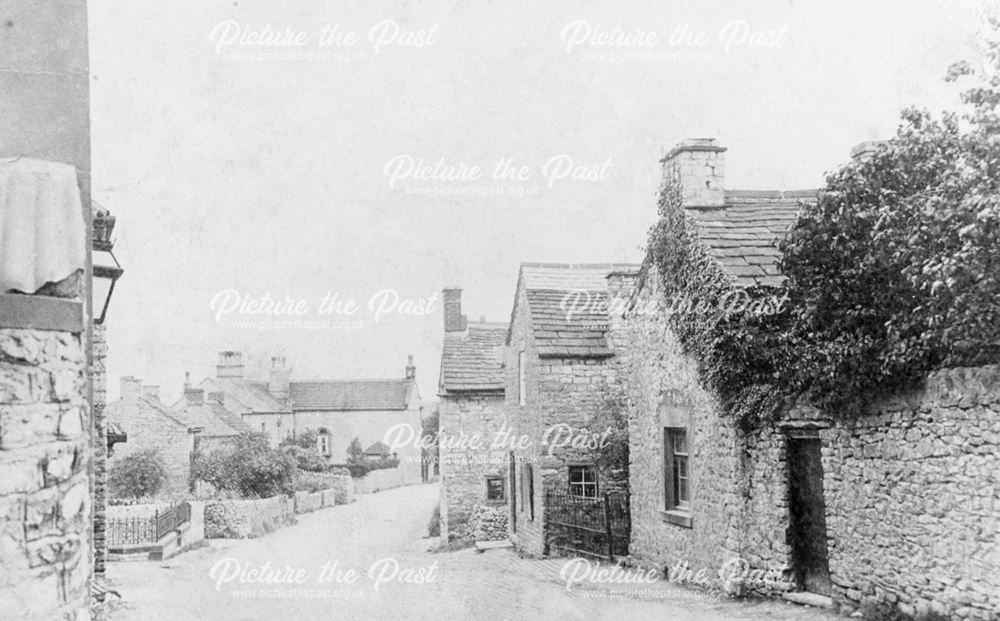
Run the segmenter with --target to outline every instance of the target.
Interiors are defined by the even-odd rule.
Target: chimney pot
[[[408,363],[405,369],[405,378],[411,380],[415,379],[415,367],[413,363],[413,356],[412,354],[408,356]]]
[[[220,351],[217,366],[217,378],[227,378],[242,379],[244,375],[244,366],[241,351]]]

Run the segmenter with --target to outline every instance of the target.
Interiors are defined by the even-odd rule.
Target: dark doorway
[[[517,494],[515,466],[516,460],[514,452],[510,450],[509,457],[509,472],[510,506],[510,517],[511,533],[517,533],[517,511],[516,498]]]
[[[790,514],[790,538],[795,576],[799,587],[804,590],[826,596],[831,594],[823,486],[823,473],[821,459],[821,440],[817,437],[790,437],[788,441],[789,492]]]

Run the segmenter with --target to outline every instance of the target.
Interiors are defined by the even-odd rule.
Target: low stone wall
[[[505,503],[501,505],[478,505],[473,508],[471,520],[473,540],[481,542],[486,541],[503,541],[508,539],[508,508]]]
[[[323,508],[323,492],[296,492],[294,495],[294,512],[298,514],[310,512]]]
[[[391,469],[383,469],[371,471],[363,477],[354,479],[354,491],[357,493],[372,493],[383,490],[399,487],[405,484],[404,472],[398,468]]]
[[[355,487],[354,480],[348,475],[336,476],[335,485],[331,488],[334,494],[335,500],[335,504],[345,504],[354,502],[355,498]]]
[[[255,538],[291,523],[294,519],[294,501],[286,496],[277,496],[260,500],[223,500],[207,502],[205,509],[205,538]]]

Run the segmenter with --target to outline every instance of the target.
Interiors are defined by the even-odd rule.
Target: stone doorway
[[[825,504],[823,490],[823,472],[821,460],[821,441],[816,433],[807,431],[790,434],[788,441],[790,535],[793,568],[799,589],[825,596],[830,596],[831,590],[825,517]]]

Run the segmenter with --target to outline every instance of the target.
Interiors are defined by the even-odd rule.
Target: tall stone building
[[[507,477],[507,453],[497,440],[505,432],[503,350],[507,327],[506,323],[470,323],[462,313],[460,288],[443,290],[444,336],[439,381],[439,435],[441,536],[444,540],[463,539],[490,540],[507,538],[507,499],[510,492]]]
[[[509,527],[514,546],[534,556],[551,552],[546,506],[549,492],[596,499],[607,491],[627,489],[627,484],[600,460],[604,440],[615,423],[608,416],[609,393],[619,382],[616,353],[621,348],[617,333],[618,324],[611,321],[609,309],[619,306],[617,301],[628,298],[638,266],[606,264],[521,264],[513,311],[505,341],[505,412],[513,438],[528,440],[508,449],[508,478],[511,489]]]
[[[90,336],[89,290],[90,156],[89,91],[86,1],[58,0],[43,4],[27,0],[10,0],[0,8],[4,32],[0,40],[4,69],[0,74],[0,205],[5,224],[0,233],[0,473],[0,617],[15,619],[90,619],[90,577],[92,572],[93,516],[88,470],[92,467],[92,425],[89,376]],[[59,196],[60,200],[38,200],[40,196]]]
[[[1000,608],[1000,526],[995,509],[1000,505],[998,446],[1000,442],[1000,368],[956,369],[933,373],[922,390],[902,395],[887,395],[868,404],[868,411],[851,423],[833,421],[802,401],[789,405],[777,420],[745,433],[723,412],[718,396],[703,388],[696,361],[685,352],[666,318],[679,301],[666,298],[657,268],[647,256],[626,318],[627,360],[623,361],[629,407],[632,509],[631,555],[643,564],[662,569],[680,566],[731,592],[777,595],[812,603],[831,603],[849,613],[859,610],[871,618],[946,618],[997,619]],[[776,243],[795,219],[803,201],[815,199],[815,192],[732,191],[724,188],[724,149],[709,140],[683,142],[664,159],[665,178],[681,183],[685,209],[700,242],[737,289],[755,288],[762,294],[781,281]]]

